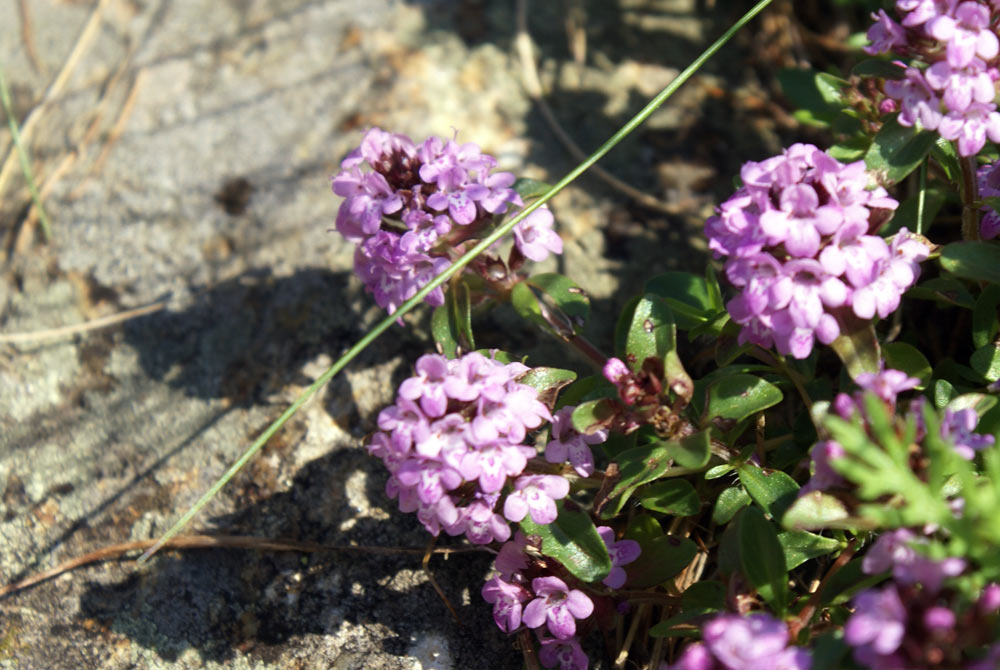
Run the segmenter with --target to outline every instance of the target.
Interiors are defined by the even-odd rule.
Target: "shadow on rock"
[[[279,388],[292,381],[304,363],[321,353],[335,356],[363,335],[360,316],[350,305],[356,295],[348,290],[349,273],[310,267],[283,278],[275,278],[266,270],[246,273],[216,285],[196,297],[193,305],[185,310],[160,312],[129,322],[124,329],[127,340],[139,352],[140,364],[148,375],[183,389],[188,395],[205,398],[226,398],[235,406],[249,406],[260,402],[262,394]]]
[[[223,550],[196,550],[162,553],[147,570],[113,583],[90,582],[80,600],[79,621],[92,621],[154,652],[163,660],[172,663],[191,648],[205,661],[225,662],[240,651],[261,662],[279,662],[289,640],[319,635],[317,666],[375,668],[367,655],[411,656],[414,641],[431,631],[445,638],[456,667],[518,668],[520,657],[493,624],[489,607],[478,595],[492,558],[489,554],[469,553],[431,559],[431,570],[463,623],[456,622],[423,574],[420,554],[343,551],[311,554]],[[400,514],[384,493],[385,473],[380,464],[360,449],[343,448],[311,462],[301,468],[287,489],[232,515],[217,519],[219,532],[343,545],[426,548],[428,536],[413,515]],[[367,499],[391,511],[368,508]]]

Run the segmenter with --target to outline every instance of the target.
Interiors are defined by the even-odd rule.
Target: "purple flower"
[[[435,354],[423,356],[416,363],[416,375],[402,382],[395,404],[379,413],[379,429],[369,442],[369,452],[381,459],[391,475],[385,489],[404,512],[416,512],[421,523],[435,536],[442,530],[451,535],[465,534],[469,541],[478,544],[507,540],[511,534],[509,523],[497,510],[505,484],[522,474],[529,458],[537,456],[535,447],[522,443],[528,433],[552,418],[547,407],[538,400],[536,389],[515,381],[529,369],[521,364],[505,364],[473,352],[454,361]],[[504,509],[507,517],[520,505],[536,519],[556,518],[554,499],[568,494],[568,481],[558,476],[519,477]]]
[[[722,614],[715,617],[704,625],[702,629],[703,640],[712,655],[730,670],[749,670],[756,668],[768,667],[786,648],[788,640],[788,631],[785,624],[764,613],[757,613],[746,616],[731,614]]]
[[[706,645],[702,643],[689,644],[685,649],[684,652],[674,665],[670,666],[670,670],[715,670],[719,667],[711,653]]]
[[[558,639],[567,640],[576,633],[576,620],[588,618],[593,612],[593,602],[580,590],[570,590],[564,581],[556,577],[540,577],[532,580],[532,590],[536,597],[524,608],[522,622],[530,628],[537,628],[547,623],[548,630]]]
[[[926,609],[923,616],[923,623],[926,628],[932,631],[945,631],[954,628],[956,621],[956,616],[954,612],[946,607],[936,606]]]
[[[541,647],[539,651],[539,659],[543,666],[550,668],[556,667],[560,670],[586,670],[588,666],[588,659],[586,654],[582,649],[579,641],[575,636],[565,640],[561,640],[557,638],[541,638]]]
[[[966,566],[964,559],[953,557],[937,560],[932,559],[918,552],[914,547],[920,544],[926,544],[926,539],[917,537],[911,530],[903,528],[882,533],[862,561],[862,570],[867,574],[875,574],[891,570],[895,581],[903,585],[920,584],[927,593],[935,593],[939,591],[944,579],[962,574]]]
[[[926,29],[928,34],[939,41],[946,43],[947,62],[954,67],[963,67],[971,63],[977,55],[987,61],[997,56],[1000,44],[990,25],[991,21],[989,8],[976,2],[961,2],[952,14],[939,14],[927,22]]]
[[[906,43],[906,33],[902,26],[891,19],[884,10],[880,10],[876,13],[872,13],[871,17],[875,22],[868,30],[867,35],[872,44],[863,50],[872,55],[889,52],[895,47]]]
[[[592,451],[588,445],[602,443],[607,439],[608,431],[604,429],[600,429],[589,435],[580,434],[573,428],[571,416],[575,407],[568,406],[559,410],[553,415],[552,426],[550,435],[552,439],[548,442],[545,448],[545,460],[551,463],[560,463],[568,461],[582,478],[589,476],[594,472],[594,463]]]
[[[332,179],[332,190],[344,199],[337,213],[336,230],[356,246],[355,270],[379,305],[392,313],[450,264],[449,252],[457,242],[451,230],[492,223],[493,215],[506,212],[510,206],[520,207],[524,203],[511,187],[515,177],[509,173],[492,173],[497,160],[481,153],[476,144],[429,138],[417,148],[409,138],[374,128],[365,134],[360,145],[341,162],[341,171]],[[539,209],[523,223],[519,234],[529,258],[561,251],[561,241],[551,227],[551,213]],[[443,289],[439,288],[427,295],[426,301],[433,305],[443,304]],[[467,229],[457,236],[464,241],[470,234]],[[361,169],[366,163],[371,171]]]
[[[885,213],[898,205],[881,186],[872,188],[863,161],[843,165],[812,145],[795,144],[782,154],[758,163],[746,163],[740,172],[745,186],[719,207],[718,214],[705,223],[711,249],[718,256],[726,256],[725,276],[741,292],[726,305],[732,319],[742,327],[739,343],[752,342],[764,347],[775,346],[779,352],[803,359],[811,353],[816,340],[828,345],[840,335],[841,325],[836,315],[839,308],[850,307],[864,318],[886,314],[898,306],[899,296],[917,279],[912,264],[894,264],[891,248],[883,239],[867,233],[885,221]]]
[[[942,438],[952,443],[959,455],[968,460],[973,460],[976,452],[994,444],[995,439],[993,435],[982,435],[974,432],[979,420],[978,415],[974,409],[966,408],[956,412],[947,408],[940,429]]]
[[[920,383],[919,379],[909,376],[904,372],[897,370],[884,368],[878,373],[860,373],[855,380],[859,387],[876,395],[884,401],[894,405],[898,394],[917,387]]]
[[[526,475],[518,478],[514,483],[515,491],[507,496],[504,506],[504,517],[513,522],[520,522],[530,513],[532,521],[537,524],[548,524],[555,520],[558,514],[555,501],[564,498],[569,492],[569,482],[563,477],[556,475]]]
[[[1000,607],[1000,584],[992,583],[983,588],[977,605],[981,613],[986,614],[994,614]]]
[[[800,490],[799,495],[804,495],[814,491],[824,491],[844,485],[847,481],[832,467],[831,462],[846,455],[845,449],[837,442],[832,440],[818,442],[811,450],[812,467],[813,473],[810,479]]]
[[[979,168],[977,175],[980,196],[984,198],[991,197],[995,198],[1000,197],[1000,161]],[[980,236],[986,241],[1000,236],[1000,214],[994,209],[988,206],[981,209],[982,217],[980,225]]]
[[[519,584],[503,580],[499,575],[484,583],[481,593],[485,601],[494,605],[493,614],[497,626],[506,633],[514,632],[522,623],[522,609],[523,603],[530,599],[531,595],[526,588]]]
[[[495,561],[495,568],[504,579],[510,580],[528,567],[528,560],[525,550],[528,544],[527,538],[521,531],[517,531],[513,540],[503,544]]]
[[[563,243],[559,236],[553,229],[554,220],[551,211],[545,207],[541,207],[533,212],[514,227],[513,232],[516,246],[524,256],[534,261],[544,261],[550,253],[561,254],[563,250]]]
[[[880,590],[866,590],[857,595],[853,600],[854,612],[845,624],[844,637],[848,644],[856,648],[855,658],[861,650],[862,657],[872,654],[878,656],[889,656],[899,648],[905,635],[907,615],[895,585],[891,584]]]
[[[613,528],[606,526],[599,526],[596,530],[607,548],[612,564],[612,568],[607,577],[602,580],[603,584],[613,589],[620,589],[626,581],[626,572],[621,566],[634,562],[642,552],[639,543],[633,540],[626,539],[615,541],[615,534]]]

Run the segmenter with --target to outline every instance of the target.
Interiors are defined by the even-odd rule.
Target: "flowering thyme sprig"
[[[928,256],[929,248],[904,228],[889,242],[873,234],[899,204],[883,188],[872,187],[862,161],[844,165],[812,145],[795,144],[779,155],[759,163],[747,162],[741,170],[743,186],[718,208],[718,214],[706,220],[705,229],[713,254],[726,258],[725,274],[740,293],[726,305],[732,319],[741,326],[739,343],[752,342],[801,359],[809,355],[816,339],[827,345],[840,335],[845,318],[871,319],[876,314],[884,319],[898,307],[901,294],[914,284],[919,273],[919,263]]]
[[[982,149],[988,136],[993,142],[1000,141],[1000,116],[995,103],[997,81],[1000,76],[996,66],[1000,43],[996,34],[998,14],[996,3],[982,1],[946,2],[896,0],[896,11],[901,20],[898,24],[883,9],[871,16],[875,21],[867,33],[872,43],[865,51],[872,54],[891,52],[918,62],[906,68],[902,79],[885,81],[885,93],[895,104],[884,111],[899,110],[898,122],[905,126],[917,125],[928,130],[935,130],[945,139],[957,141],[959,154],[972,157]]]
[[[341,162],[341,171],[332,179],[333,192],[345,198],[337,214],[336,229],[349,241],[355,243],[355,270],[380,307],[392,312],[450,264],[460,244],[488,233],[495,217],[523,205],[522,199],[513,188],[514,174],[493,171],[498,162],[491,156],[481,153],[477,145],[432,137],[417,146],[408,137],[373,128],[366,133],[360,145]],[[538,261],[562,252],[562,241],[554,231],[552,213],[541,207],[513,228],[515,245],[521,256]],[[432,305],[444,304],[444,289],[438,288],[425,298]],[[368,171],[361,169],[366,164],[372,169]]]

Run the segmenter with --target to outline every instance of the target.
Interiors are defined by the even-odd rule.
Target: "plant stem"
[[[378,323],[299,396],[279,418],[267,428],[241,456],[177,522],[162,536],[158,542],[141,556],[138,563],[142,564],[188,524],[193,518],[311,397],[400,318],[423,302],[426,296],[463,269],[475,258],[508,233],[527,216],[550,200],[586,171],[647,119],[739,31],[746,24],[770,4],[772,0],[760,0],[699,56],[639,112],[598,149],[539,198],[487,236],[400,306],[398,310]]]
[[[977,168],[974,156],[959,158],[961,170],[962,182],[961,194],[963,206],[961,218],[962,222],[961,226],[962,239],[968,241],[980,240],[979,227],[979,211],[975,204],[978,199],[978,193],[976,177]]]
[[[795,640],[799,633],[808,623],[816,613],[824,588],[832,577],[840,571],[853,557],[857,549],[857,538],[852,538],[843,552],[839,555],[825,575],[817,588],[799,614],[789,625],[789,633],[790,639]]]

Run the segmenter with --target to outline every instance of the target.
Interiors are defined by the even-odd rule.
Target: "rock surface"
[[[96,29],[59,96],[37,107],[96,8],[93,2],[0,0],[0,31],[0,52],[19,116],[38,115],[29,141],[53,226],[53,243],[42,246],[24,226],[24,183],[17,172],[0,198],[8,258],[0,285],[0,331],[11,333],[56,328],[165,300],[165,307],[112,328],[61,338],[0,346],[0,583],[8,583],[105,545],[154,537],[168,528],[297,395],[381,316],[351,273],[352,249],[330,230],[338,203],[327,180],[367,126],[377,125],[418,138],[457,131],[519,174],[554,181],[573,165],[525,91],[513,47],[514,3],[479,0],[364,0],[104,1]],[[477,553],[432,558],[430,568],[462,621],[456,624],[423,571],[419,554],[349,552],[315,553],[209,549],[164,552],[145,567],[114,561],[93,565],[0,600],[0,668],[520,668],[521,656],[495,626],[478,593],[491,558]],[[684,204],[672,216],[646,211],[589,177],[553,201],[567,250],[557,267],[582,283],[595,301],[594,339],[606,344],[616,308],[644,275],[703,263],[697,230],[717,188],[724,193],[739,162],[779,149],[769,115],[743,119],[757,130],[732,143],[734,89],[724,90],[726,72],[746,80],[738,59],[698,77],[605,163],[620,177],[657,197]],[[429,349],[424,311],[380,339],[292,420],[196,520],[193,529],[344,545],[426,547],[428,538],[415,520],[396,511],[383,492],[384,474],[360,445],[415,357]],[[529,17],[554,113],[582,147],[595,147],[694,56],[728,19],[689,0],[530,3]],[[493,318],[508,334],[495,343],[542,359],[562,354],[501,313]],[[586,26],[586,61],[575,65],[565,27],[567,16]],[[9,135],[0,135],[0,157],[11,152]]]

